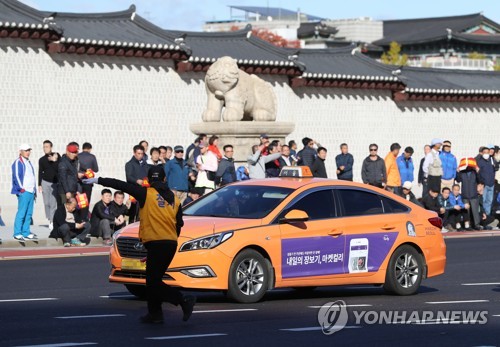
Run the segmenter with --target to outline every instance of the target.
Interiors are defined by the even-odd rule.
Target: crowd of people
[[[370,143],[368,156],[362,161],[361,178],[363,183],[382,188],[438,213],[444,222],[443,232],[450,230],[465,230],[492,229],[498,227],[500,212],[499,173],[500,151],[498,147],[491,145],[481,147],[476,158],[464,158],[458,161],[451,151],[451,142],[434,139],[424,149],[425,156],[420,162],[417,180],[414,176],[415,166],[412,157],[415,150],[409,146],[401,152],[402,147],[397,143],[393,143],[384,159],[378,154],[378,146]],[[12,192],[18,199],[18,209],[14,224],[14,239],[21,241],[37,239],[36,235],[30,232],[34,201],[37,193],[42,193],[45,211],[52,237],[62,239],[65,246],[85,246],[88,235],[102,238],[105,245],[110,245],[113,232],[139,219],[139,207],[132,195],[127,201],[122,191],[112,192],[108,189],[102,190],[100,201],[89,211],[93,185],[85,183],[85,179],[93,177],[100,170],[90,143],[84,143],[81,148],[77,142],[69,142],[63,155],[54,152],[52,141],[46,140],[43,144],[44,155],[38,161],[38,180],[35,179],[35,167],[30,159],[31,147],[27,144],[20,145],[20,154],[12,166],[13,183]],[[314,177],[328,178],[325,162],[328,150],[312,138],[302,138],[302,149],[293,140],[284,145],[278,140],[271,140],[267,134],[262,134],[257,144],[252,147],[246,165],[236,166],[234,162],[234,147],[229,143],[220,148],[218,137],[201,134],[184,150],[183,145],[150,147],[145,139],[133,147],[133,156],[125,165],[126,182],[143,187],[150,186],[147,178],[149,167],[162,166],[166,176],[166,184],[184,206],[215,189],[240,180],[278,177],[282,167],[298,165],[309,167]],[[335,156],[336,179],[353,181],[354,158],[346,143],[341,143],[339,154]],[[418,200],[412,191],[415,183],[422,187],[422,195]]]

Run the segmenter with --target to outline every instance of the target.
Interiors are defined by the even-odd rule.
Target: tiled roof
[[[409,93],[424,94],[481,94],[485,95],[492,94],[496,94],[500,95],[500,72],[483,71],[452,70],[409,67],[402,67],[398,76],[401,81],[406,85],[405,91]]]
[[[480,13],[461,16],[444,17],[413,19],[399,20],[387,20],[383,22],[383,31],[384,37],[372,43],[376,45],[388,46],[393,40],[403,45],[430,42],[448,38],[448,29],[450,29],[452,34],[460,34],[467,30],[485,23],[500,31],[500,25],[484,16]],[[483,36],[489,35],[473,35],[479,39]]]
[[[50,17],[44,14],[44,13],[26,5],[16,0],[0,0],[0,30],[27,30],[33,32],[35,31],[51,33],[57,35],[61,33],[60,28],[55,25]],[[28,36],[31,38],[32,35]]]
[[[250,25],[241,31],[214,33],[165,30],[136,15],[134,5],[122,12],[86,14],[57,13],[38,11],[15,0],[0,0],[0,37],[36,38],[46,40],[49,54],[61,52],[118,56],[174,59],[178,71],[205,71],[221,56],[230,56],[237,60],[239,67],[249,73],[264,74],[282,74],[290,77],[292,87],[312,86],[319,87],[386,89],[392,90],[396,100],[464,101],[469,102],[500,102],[500,72],[433,69],[385,65],[363,55],[355,45],[331,49],[293,49],[277,47],[252,35]],[[456,38],[467,39],[472,34],[454,34]],[[495,35],[485,35],[485,40],[494,40]]]
[[[330,79],[365,80],[370,81],[398,81],[397,77],[391,75],[394,68],[377,62],[361,54],[355,46],[350,46],[334,49],[303,49],[297,52],[298,60],[303,63],[306,67],[303,77],[311,78]]]
[[[317,36],[324,38],[329,38],[334,35],[339,31],[335,27],[331,27],[320,21],[315,22],[302,22],[297,30],[297,38],[302,39],[311,38]]]
[[[64,35],[60,41],[63,44],[83,45],[92,46],[111,47],[127,49],[161,51],[174,51],[187,52],[188,48],[177,42],[172,38],[165,34],[163,30],[136,14],[136,7],[133,5],[126,10],[118,12],[104,13],[53,13],[52,16],[58,25],[62,27],[64,31]],[[49,11],[45,13],[49,16]]]
[[[237,60],[240,66],[247,66],[259,67],[264,69],[268,68],[269,72],[274,69],[293,69],[297,71],[303,67],[290,59],[287,51],[259,38],[252,35],[251,26],[247,25],[245,29],[237,31],[225,32],[194,32],[172,31],[165,31],[172,37],[182,37],[186,43],[192,50],[192,54],[188,61],[193,64],[210,64],[219,58],[225,56],[229,56]]]

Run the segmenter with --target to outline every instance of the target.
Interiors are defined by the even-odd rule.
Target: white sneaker
[[[14,236],[14,239],[18,241],[23,242],[25,241],[25,238],[21,235],[18,235]]]
[[[48,227],[51,232],[53,229],[53,222],[49,222],[49,226]]]
[[[449,230],[445,228],[442,228],[441,231],[441,233],[445,233],[449,232]]]
[[[30,234],[26,237],[24,238],[27,240],[36,240],[38,239],[36,234],[30,233],[32,234]]]

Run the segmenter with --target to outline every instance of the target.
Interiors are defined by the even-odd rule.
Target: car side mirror
[[[290,211],[279,221],[282,223],[303,222],[307,221],[309,218],[308,214],[304,211],[295,209]]]

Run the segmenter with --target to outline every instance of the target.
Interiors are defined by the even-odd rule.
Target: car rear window
[[[191,216],[206,216],[230,218],[238,218],[259,219],[264,217],[277,207],[293,190],[289,188],[266,186],[254,186],[232,185],[217,190],[197,200],[189,205],[184,211],[184,215]]]
[[[379,195],[362,190],[348,189],[338,189],[337,193],[340,199],[341,211],[341,215],[346,217],[349,216],[371,215],[378,214],[383,214],[384,212],[381,199]]]

